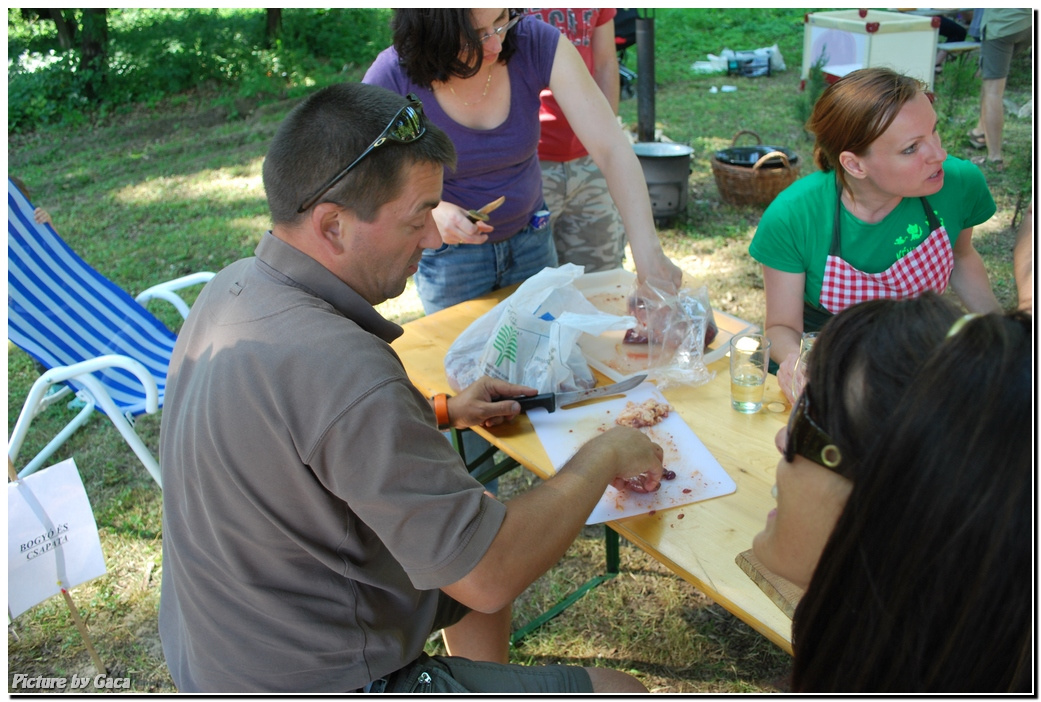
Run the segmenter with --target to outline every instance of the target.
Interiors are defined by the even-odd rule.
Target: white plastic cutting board
[[[594,524],[679,506],[732,493],[736,490],[736,484],[677,412],[670,412],[669,416],[657,425],[642,430],[654,441],[663,447],[665,468],[676,472],[675,480],[663,481],[660,491],[647,494],[621,492],[610,486],[585,523]],[[646,382],[621,397],[560,409],[552,413],[540,408],[528,411],[528,416],[556,471],[565,464],[582,444],[615,425],[615,420],[630,401],[640,404],[652,398],[660,402],[667,402],[654,385]]]

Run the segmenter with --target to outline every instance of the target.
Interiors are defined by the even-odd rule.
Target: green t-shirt
[[[819,171],[799,179],[779,194],[764,212],[749,248],[750,255],[760,263],[780,271],[806,274],[805,301],[818,309],[826,261],[832,240],[835,211],[838,202],[835,173]],[[855,217],[842,207],[840,217],[842,256],[849,264],[866,273],[881,273],[926,240],[930,232],[926,215],[919,198],[906,198],[879,223],[868,224]],[[976,166],[967,161],[949,156],[944,163],[944,186],[939,192],[927,198],[940,223],[946,228],[952,247],[961,231],[986,221],[995,213],[996,207],[983,174]]]

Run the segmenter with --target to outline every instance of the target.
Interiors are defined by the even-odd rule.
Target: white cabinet
[[[822,55],[826,56],[824,71],[829,80],[835,80],[856,69],[871,67],[887,67],[925,82],[931,91],[935,74],[935,61],[938,39],[939,18],[885,11],[852,9],[848,10],[806,13],[801,80],[806,80],[812,67]]]

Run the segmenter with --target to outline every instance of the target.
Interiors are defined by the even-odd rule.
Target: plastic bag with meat
[[[718,332],[705,285],[696,288],[684,287],[673,293],[667,292],[650,282],[636,283],[628,299],[629,312],[636,318],[637,324],[626,333],[624,342],[630,344],[648,344],[648,366],[650,378],[656,381],[660,388],[675,384],[699,385],[709,381],[714,375],[704,364],[704,353]]]

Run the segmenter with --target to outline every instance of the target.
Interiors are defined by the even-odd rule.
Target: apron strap
[[[941,226],[933,210],[924,196],[919,199],[925,211],[927,219],[929,234],[939,229]]]
[[[836,205],[833,223],[833,234],[831,244],[829,250],[829,255],[841,258],[840,214],[842,209],[841,198],[842,189],[836,178],[836,186],[837,194]],[[919,198],[924,210],[927,220],[929,234],[939,229],[941,225],[926,198],[924,196]]]
[[[841,258],[840,216],[842,207],[841,200],[842,187],[836,176],[836,204],[833,223],[833,235],[829,251],[829,255]]]

